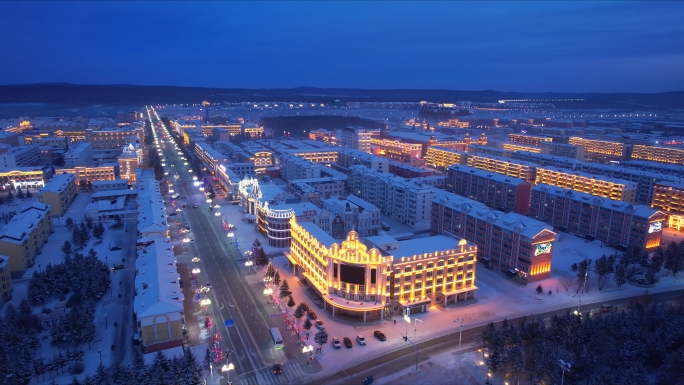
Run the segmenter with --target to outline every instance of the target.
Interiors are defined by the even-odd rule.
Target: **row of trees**
[[[48,264],[42,272],[35,271],[31,280],[28,285],[27,297],[32,304],[41,304],[54,295],[65,295],[71,290],[78,293],[85,300],[97,301],[102,298],[111,284],[110,270],[107,264],[98,259],[96,251],[91,248],[86,256],[75,251],[72,258],[70,248],[65,244],[62,249],[65,253],[65,260],[61,263],[56,265]]]
[[[95,303],[92,301],[87,301],[74,307],[69,311],[55,324],[51,328],[50,333],[53,344],[61,347],[67,344],[72,344],[78,347],[83,343],[87,343],[90,349],[90,344],[95,341],[96,332],[95,319]]]
[[[629,311],[593,314],[583,317],[568,313],[550,318],[549,326],[538,316],[514,325],[504,320],[498,329],[492,322],[476,337],[476,344],[482,351],[489,369],[493,374],[501,376],[503,381],[517,383],[525,378],[529,383],[548,384],[560,384],[562,375],[559,359],[571,364],[571,371],[565,373],[565,383],[641,385],[651,383],[650,378],[656,378],[658,384],[680,384],[684,375],[684,307],[681,303],[675,306],[656,304],[646,307],[638,303]]]
[[[0,317],[0,378],[3,384],[14,385],[26,385],[34,373],[32,367],[34,353],[41,345],[38,335],[43,329],[36,315],[32,314],[32,305],[25,299],[20,302],[18,307],[8,303],[4,317]]]
[[[307,313],[309,309],[308,305],[304,302],[297,305],[292,296],[292,293],[289,287],[287,280],[283,280],[279,287],[279,292],[278,297],[282,300],[288,297],[287,307],[291,309],[297,306],[292,314],[299,322]],[[328,340],[328,335],[325,329],[320,329],[315,336],[314,341],[319,344],[321,348]],[[313,324],[309,318],[307,318],[302,326],[305,330],[310,330]],[[275,275],[279,278],[276,271]],[[277,284],[274,278],[274,284]]]

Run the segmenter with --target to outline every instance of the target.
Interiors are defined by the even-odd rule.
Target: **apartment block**
[[[548,185],[539,184],[532,189],[530,217],[538,219],[554,226],[561,230],[585,237],[590,240],[597,239],[610,246],[619,248],[638,247],[645,249],[653,249],[661,245],[662,228],[667,217],[663,212],[643,205],[633,205],[626,202],[612,200]]]
[[[536,184],[545,184],[568,189],[614,200],[621,200],[630,203],[634,203],[636,198],[637,184],[630,181],[577,171],[546,166],[537,168]]]
[[[632,152],[631,159],[643,160],[680,165],[684,164],[684,148],[678,147],[673,147],[651,146],[634,144]]]
[[[21,167],[28,167],[40,164],[40,153],[38,145],[24,145],[26,146],[13,147],[9,147],[6,152],[0,154],[0,167],[4,168]]]
[[[652,202],[653,194],[653,188],[656,183],[663,181],[684,183],[684,180],[673,176],[667,175],[657,172],[642,171],[631,168],[591,162],[587,162],[582,164],[582,170],[586,172],[600,174],[608,177],[617,178],[630,181],[637,184],[635,202],[641,204],[648,205]]]
[[[631,168],[644,171],[661,173],[662,174],[672,175],[677,177],[684,178],[684,168],[679,165],[662,163],[650,161],[636,160],[629,160],[622,162],[620,162],[620,166],[625,167]]]
[[[284,154],[289,154],[297,156],[305,159],[314,163],[329,164],[336,163],[338,160],[338,150],[334,148],[299,148],[295,149],[283,149],[278,152]]]
[[[412,159],[420,159],[423,149],[423,144],[419,143],[416,143],[404,140],[391,138],[378,138],[380,137],[371,139],[371,148],[373,154],[395,160],[406,162],[411,162]]]
[[[509,142],[516,144],[527,145],[535,147],[539,147],[542,142],[551,142],[554,140],[549,137],[528,135],[524,134],[509,134]]]
[[[520,151],[536,153],[541,153],[542,149],[541,148],[530,145],[525,145],[513,143],[503,143],[502,146],[503,150],[510,151]]]
[[[9,268],[9,256],[0,255],[0,306],[12,299],[14,287],[13,289],[11,274]]]
[[[321,171],[324,166],[294,155],[288,154],[284,154],[279,158],[280,166],[280,171],[281,177],[285,180],[305,179],[312,178],[321,178]]]
[[[20,187],[41,188],[50,177],[52,174],[52,168],[44,166],[35,166],[31,167],[0,168],[0,185],[13,188],[15,189]]]
[[[338,158],[337,162],[340,166],[347,167],[354,165],[361,165],[384,172],[389,172],[389,165],[390,161],[388,159],[358,150],[352,149],[340,149],[338,153]]]
[[[533,163],[539,166],[549,166],[577,170],[582,170],[584,162],[566,157],[557,156],[539,153],[534,153],[522,151],[511,152],[511,158],[520,161]]]
[[[63,173],[65,174],[58,174],[53,176],[51,180],[40,189],[38,197],[39,201],[50,206],[52,216],[60,216],[64,214],[75,199],[77,194],[75,179],[73,174]]]
[[[504,158],[493,155],[472,154],[468,154],[466,162],[467,166],[473,167],[529,181],[535,181],[537,164],[520,161],[515,161],[509,158]]]
[[[468,156],[468,154],[461,151],[455,150],[449,148],[436,146],[432,146],[427,149],[426,160],[427,165],[434,168],[444,169],[456,164],[465,164]]]
[[[389,173],[400,176],[406,178],[411,178],[428,177],[434,175],[434,170],[426,168],[414,166],[404,163],[393,161],[389,161]]]
[[[483,203],[490,207],[506,212],[513,212],[525,215],[529,210],[529,206],[532,184],[524,180],[490,172],[463,165],[452,165],[447,172],[447,190],[457,194]]]
[[[345,199],[341,197],[336,197],[321,200],[321,205],[334,216],[333,221],[333,226],[330,233],[335,239],[343,239],[351,231],[355,231],[362,237],[366,237],[378,235],[381,228],[380,209],[368,202],[352,194]]]
[[[91,183],[98,180],[113,180],[119,178],[119,169],[118,164],[103,164],[95,166],[77,166],[73,168],[60,168],[55,171],[59,173],[70,173],[75,175],[77,185],[83,181],[86,183]]]
[[[379,129],[368,129],[361,127],[347,127],[340,130],[341,142],[343,147],[354,149],[367,153],[371,153],[371,139],[375,136],[379,135],[380,131]]]
[[[439,235],[427,238],[399,241],[387,235],[370,237],[363,242],[355,231],[349,232],[345,240],[340,243],[312,223],[292,221],[292,245],[286,256],[295,268],[295,273],[307,281],[310,288],[314,290],[323,298],[325,311],[331,313],[333,317],[352,318],[364,321],[382,319],[385,315],[398,314],[410,315],[426,312],[429,307],[439,304],[446,305],[476,297],[477,288],[475,284],[477,246],[467,241]]]
[[[571,145],[584,147],[585,155],[596,154],[605,157],[609,159],[622,160],[628,159],[631,151],[631,145],[619,142],[595,139],[588,139],[574,136],[569,138],[569,144]]]
[[[89,142],[94,150],[110,148],[118,149],[132,142],[142,144],[144,143],[144,128],[140,126],[136,126],[134,127],[113,127],[97,129],[86,129],[85,134],[85,140]],[[135,139],[131,140],[134,135]]]
[[[95,181],[91,184],[94,192],[110,191],[121,190],[127,190],[129,182],[124,179],[117,179],[113,180],[109,180]]]
[[[0,250],[9,258],[8,267],[13,277],[21,277],[27,268],[34,265],[35,257],[42,251],[43,245],[47,242],[49,235],[53,233],[53,223],[49,205],[39,202],[35,202],[25,206],[6,224],[0,230]]]
[[[669,216],[668,221],[668,227],[673,228],[679,231],[684,230],[684,183],[680,182],[676,183],[668,182],[658,182],[654,185],[653,192],[653,198],[650,206],[655,209],[665,210]]]
[[[541,222],[519,214],[496,211],[479,202],[450,193],[444,193],[432,200],[431,226],[430,233],[436,235],[446,235],[466,239],[477,245],[477,258],[485,263],[509,274],[517,274],[532,282],[550,277],[556,232],[552,232],[552,227]]]
[[[80,141],[70,145],[68,150],[64,154],[65,167],[87,166],[92,162],[93,154],[93,148],[90,142],[84,141]]]
[[[470,145],[468,151],[469,154],[495,155],[504,158],[511,158],[512,151],[502,149],[504,148],[495,147],[493,143],[489,143],[491,144],[485,146],[483,145]]]
[[[539,145],[542,154],[544,154],[574,159],[581,161],[583,161],[585,156],[585,152],[584,147],[568,144],[553,142],[541,142]]]
[[[379,208],[384,214],[408,224],[418,231],[429,228],[430,218],[430,203],[434,196],[434,188],[420,183],[414,179],[407,179],[370,169],[364,166],[358,165],[349,167],[348,186],[353,194],[365,200]]]

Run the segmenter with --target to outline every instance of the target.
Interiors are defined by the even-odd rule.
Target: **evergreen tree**
[[[119,229],[123,227],[123,221],[121,217],[118,214],[114,216],[114,220],[115,222],[112,228]]]
[[[67,240],[66,239],[61,249],[65,255],[65,256],[69,256],[72,252],[72,243]]]
[[[292,295],[291,297],[290,295],[287,303],[287,307],[291,309],[292,308],[296,306],[295,300],[294,302]]]
[[[325,329],[321,329],[315,334],[314,339],[315,343],[319,344],[319,348],[323,348],[321,347],[328,342],[328,335]]]
[[[26,193],[25,194],[26,198],[32,198],[33,196],[28,187],[27,185],[26,189]]]
[[[268,265],[270,261],[263,248],[259,248],[258,250],[257,259],[257,265],[261,267]]]
[[[213,361],[209,348],[207,348],[205,352],[205,354],[203,362],[203,367],[205,370],[209,370],[211,365],[212,365]]]
[[[287,282],[287,280],[283,280],[282,284],[280,285],[280,289],[279,298],[285,298],[289,296],[291,296],[292,292],[290,290],[289,285]]]
[[[43,357],[39,357],[33,361],[33,365],[34,371],[37,376],[42,376],[43,381],[44,379],[45,370],[46,370],[44,361]]]
[[[98,222],[94,227],[93,232],[93,236],[98,239],[102,239],[102,236],[105,230],[105,229],[101,222]]]
[[[22,188],[17,188],[17,196],[19,199],[23,199],[25,198],[25,194],[24,193],[21,189]]]
[[[303,327],[304,329],[309,330],[310,330],[313,325],[309,318],[307,318],[304,322]]]
[[[90,216],[86,216],[85,218],[86,224],[87,229],[92,230],[93,228],[93,221],[91,217]]]
[[[622,286],[622,285],[626,283],[626,268],[625,264],[619,262],[615,270],[615,278],[616,284],[618,288]]]
[[[298,321],[298,323],[305,314],[306,314],[301,305],[297,307],[294,312],[293,315]]]
[[[273,283],[275,286],[279,286],[281,281],[281,279],[278,271],[276,269],[273,279]]]
[[[269,262],[264,276],[267,281],[268,281],[272,280],[275,272],[275,268],[273,267],[272,263]]]
[[[8,194],[6,198],[8,204],[13,201],[14,197],[14,196],[11,190],[7,192],[9,193]]]
[[[66,225],[67,229],[71,230],[73,228],[74,224],[74,222],[73,218],[69,217],[67,217],[66,220]]]

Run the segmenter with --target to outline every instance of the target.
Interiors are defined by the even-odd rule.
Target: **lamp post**
[[[424,321],[419,319],[415,317],[414,318],[414,340],[416,337],[417,324],[416,322],[418,321],[424,324],[426,323]]]
[[[561,385],[563,385],[564,381],[564,375],[566,371],[570,371],[571,367],[571,365],[570,363],[566,363],[564,360],[560,359],[559,360],[559,364],[561,368],[562,372],[562,374]]]
[[[585,269],[585,275],[583,284],[582,288],[582,292],[580,293],[578,303],[578,307],[576,313],[579,316],[581,316],[580,309],[581,302],[582,296],[584,292],[586,286],[586,282],[588,274],[588,267],[586,271]]]
[[[221,372],[227,372],[228,384],[229,385],[233,384],[230,381],[230,370],[232,370],[234,369],[234,365],[231,363],[227,365],[223,365],[222,369],[221,367]]]
[[[210,363],[210,369],[211,381],[213,385],[213,363]]]
[[[99,348],[98,351],[100,359],[100,366],[102,366],[103,365],[101,352],[101,348]]]
[[[460,322],[459,339],[459,350],[461,347],[462,337],[463,323],[465,319],[464,318],[453,320],[453,322]]]

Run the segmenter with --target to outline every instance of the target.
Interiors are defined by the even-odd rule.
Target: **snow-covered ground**
[[[446,384],[473,385],[479,385],[484,384],[487,378],[487,368],[483,360],[481,353],[475,352],[462,353],[454,350],[429,357],[429,360],[419,361],[417,371],[413,365],[399,372],[385,376],[374,376],[374,384],[382,385],[387,384],[402,384],[423,385]],[[494,384],[500,381],[493,380]]]
[[[102,361],[105,365],[109,365],[112,352],[111,347],[114,335],[113,321],[122,313],[122,300],[117,297],[120,287],[117,283],[120,271],[113,271],[111,277],[113,285],[111,290],[97,303],[95,324],[97,329],[96,342],[92,343],[89,349],[86,344],[80,347],[85,353],[83,360],[85,371],[76,377],[83,379],[86,375],[93,374],[100,362],[100,350]],[[48,241],[43,247],[42,252],[37,256],[35,265],[27,270],[22,278],[13,281],[14,287],[13,299],[9,302],[16,306],[27,296],[27,287],[34,270],[43,270],[49,263],[56,264],[63,262],[65,254],[60,250],[65,240],[72,241],[72,232],[67,229],[65,223],[67,217],[71,217],[78,225],[83,217],[83,210],[90,201],[91,193],[79,193],[77,197],[65,215],[54,219],[54,233],[49,236]],[[124,234],[123,230],[113,230],[109,228],[110,222],[103,222],[106,228],[102,241],[99,245],[94,245],[99,240],[91,236],[87,245],[81,252],[86,254],[91,247],[96,251],[99,259],[107,262],[110,266],[115,263],[121,263],[122,251],[111,251],[110,246],[121,245]],[[42,345],[36,352],[35,358],[41,356],[48,361],[61,350],[50,344],[49,329],[38,335]],[[31,384],[37,384],[50,383],[54,378],[58,384],[67,384],[71,382],[73,376],[68,371],[57,375],[53,373],[51,378],[46,374],[44,382],[41,377],[35,377],[31,380]],[[43,308],[50,308],[58,302],[58,298],[54,297],[42,305],[35,306],[33,311],[37,314],[41,312]],[[22,204],[27,204],[29,200],[23,200]],[[8,205],[0,205],[2,209]],[[65,353],[66,347],[60,351]],[[115,347],[119,349],[124,347]],[[6,305],[2,309],[6,309]]]

